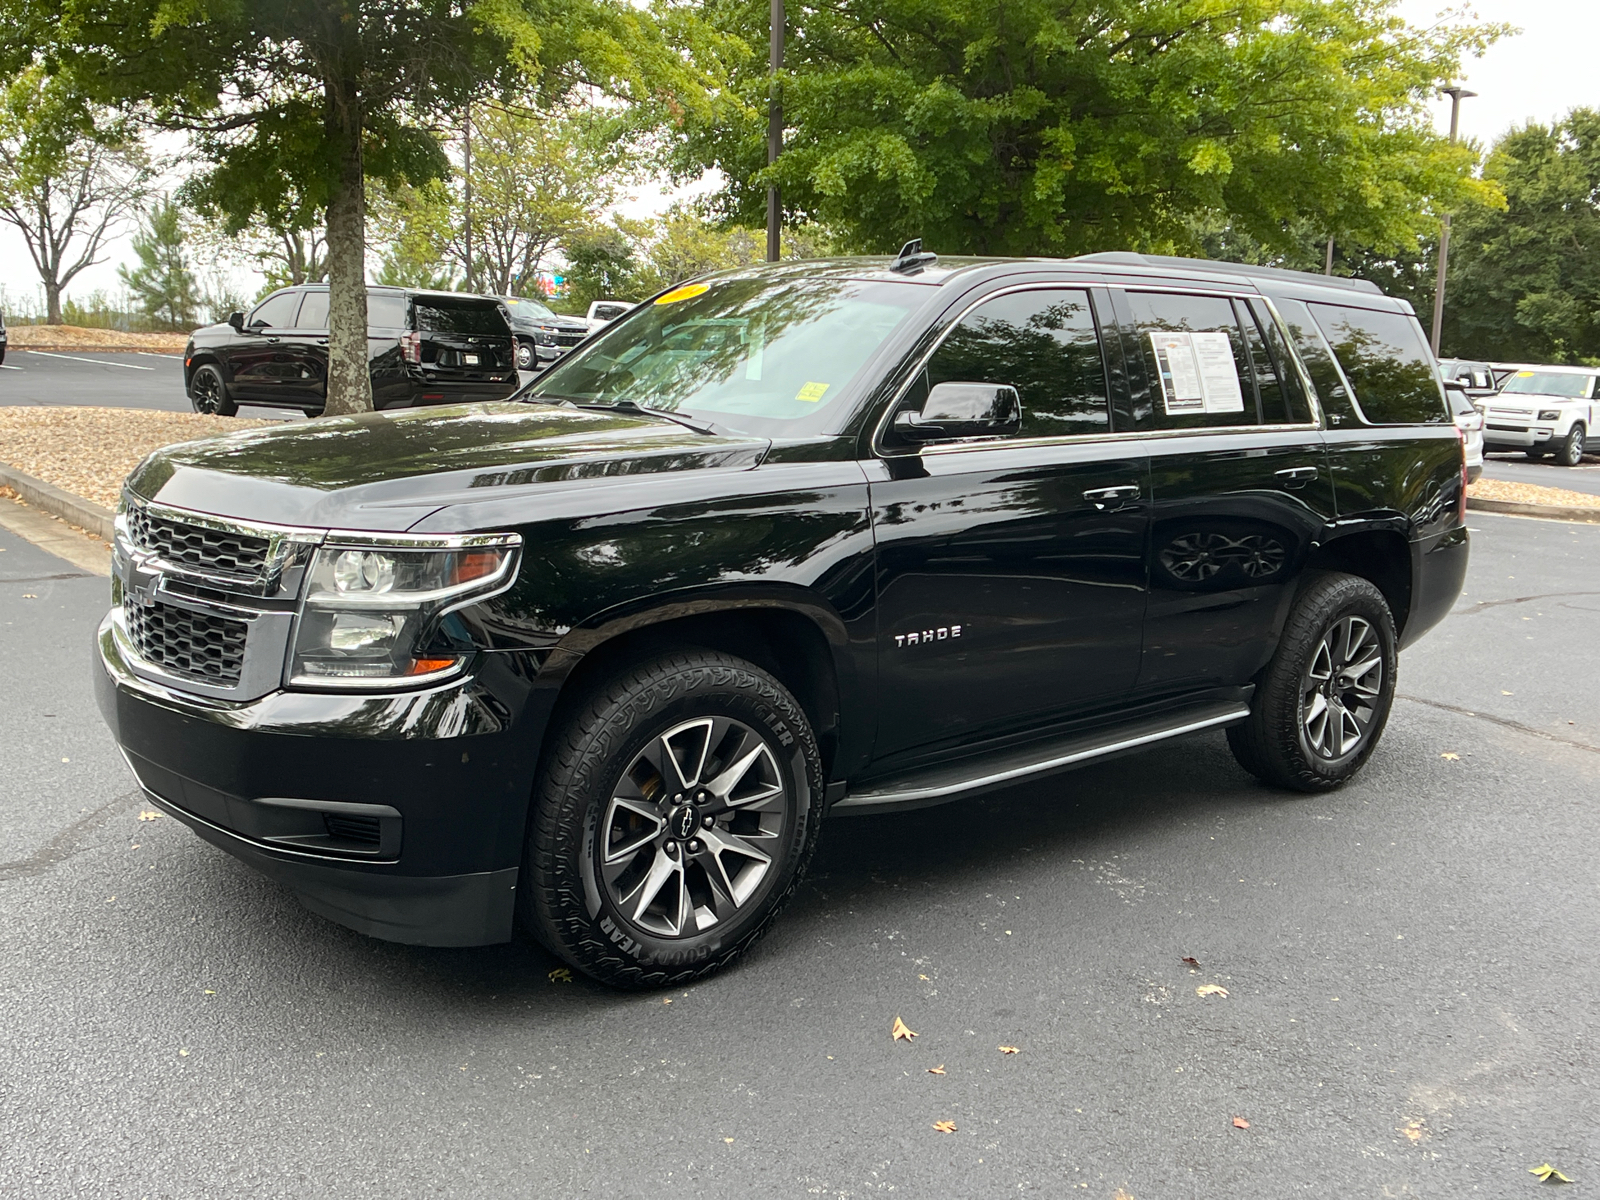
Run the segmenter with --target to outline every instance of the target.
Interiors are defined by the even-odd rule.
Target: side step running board
[[[1207,703],[1125,725],[1067,736],[949,765],[912,771],[900,776],[868,782],[833,805],[834,813],[861,815],[929,806],[1051,773],[1183,735],[1237,722],[1249,715],[1249,706],[1236,701]]]

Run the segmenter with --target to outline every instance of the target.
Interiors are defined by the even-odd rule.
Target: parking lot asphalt
[[[370,940],[308,913],[289,894],[145,807],[91,701],[91,640],[107,586],[0,529],[0,902],[6,918],[0,945],[0,1195],[24,1197],[408,1196],[649,1197],[933,1197],[1512,1196],[1540,1186],[1527,1169],[1547,1162],[1585,1183],[1600,1170],[1600,908],[1592,867],[1600,848],[1600,726],[1589,650],[1600,601],[1600,528],[1475,514],[1471,576],[1454,616],[1402,656],[1398,701],[1382,746],[1356,782],[1328,796],[1284,795],[1249,779],[1215,733],[1003,793],[900,816],[829,821],[809,880],[769,938],[735,970],[685,990],[632,996],[548,978],[556,961],[524,943],[477,950],[421,950]],[[889,1038],[896,1015],[920,1035],[910,1045]]]
[[[48,406],[63,405],[121,407],[187,412],[193,410],[185,391],[181,355],[114,351],[33,351],[13,349],[0,366],[0,405]],[[304,419],[302,412],[248,407],[242,415],[267,419]]]

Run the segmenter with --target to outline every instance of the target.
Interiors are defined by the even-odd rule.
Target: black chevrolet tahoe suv
[[[1198,731],[1223,729],[1241,766],[1269,784],[1309,792],[1339,786],[1370,758],[1391,710],[1398,653],[1449,612],[1467,567],[1462,444],[1412,309],[1363,283],[1204,262],[1109,254],[1069,260],[944,260],[908,255],[743,268],[676,288],[626,314],[506,403],[340,417],[165,448],[132,472],[116,522],[112,607],[98,633],[98,702],[150,802],[295,891],[310,909],[377,938],[449,947],[504,942],[518,924],[571,965],[616,986],[674,985],[728,963],[753,943],[796,889],[825,814],[885,813],[953,800]]]
[[[374,402],[377,409],[505,399],[517,389],[516,348],[506,311],[496,298],[372,285],[368,290],[368,355]],[[246,314],[233,312],[228,321],[194,331],[184,352],[185,388],[196,412],[233,416],[242,404],[297,409],[315,417],[324,410],[328,368],[329,290],[324,283],[275,290]]]

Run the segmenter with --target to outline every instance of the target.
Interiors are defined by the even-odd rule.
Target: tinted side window
[[[1244,340],[1231,300],[1222,297],[1150,292],[1128,292],[1127,300],[1154,401],[1155,424],[1163,429],[1250,425],[1258,423],[1258,408]]]
[[[1277,305],[1297,352],[1313,383],[1326,423],[1331,427],[1360,423],[1349,397],[1349,391],[1326,342],[1311,316],[1309,307],[1302,301],[1277,298]]]
[[[271,296],[254,310],[247,321],[247,325],[261,326],[275,328],[288,328],[294,325],[296,311],[300,303],[302,294],[297,291],[286,291]]]
[[[1021,437],[1045,437],[1108,432],[1110,424],[1105,371],[1099,338],[1087,291],[1072,289],[1042,289],[1006,294],[983,303],[960,321],[932,357],[927,368],[927,387],[950,381],[1011,384],[1020,394],[1023,415]]]
[[[1315,303],[1309,306],[1352,386],[1361,414],[1372,424],[1444,423],[1449,421],[1433,361],[1414,318],[1402,314]]]
[[[302,303],[296,324],[296,328],[321,330],[328,328],[329,293],[325,291],[308,291]]]
[[[414,302],[413,308],[415,327],[418,331],[464,334],[509,334],[509,324],[499,304],[484,302],[456,302],[431,297],[424,299],[419,297]]]
[[[1237,302],[1241,311],[1241,321],[1250,344],[1263,421],[1268,424],[1305,423],[1311,421],[1311,409],[1304,392],[1302,380],[1292,363],[1278,326],[1264,302]]]
[[[368,327],[396,329],[406,328],[406,316],[407,302],[405,296],[390,294],[368,294]]]

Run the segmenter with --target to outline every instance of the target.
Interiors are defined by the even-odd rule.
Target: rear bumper
[[[475,674],[428,691],[365,696],[278,692],[246,704],[210,702],[172,692],[134,676],[123,661],[108,621],[101,627],[94,678],[98,704],[138,781],[153,803],[217,846],[294,890],[308,908],[364,934],[414,944],[466,947],[510,939],[515,888],[538,737],[516,728],[528,694],[515,654],[487,654]]]
[[[1442,534],[1434,535],[1411,544],[1413,587],[1410,608],[1400,641],[1401,649],[1412,644],[1442,620],[1450,612],[1460,595],[1466,574],[1470,550],[1468,530],[1463,526]]]

